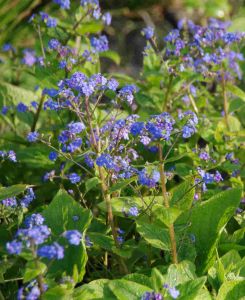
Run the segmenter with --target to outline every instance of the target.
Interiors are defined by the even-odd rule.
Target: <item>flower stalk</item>
[[[163,199],[163,203],[167,210],[170,207],[168,198],[167,194],[166,185],[166,179],[164,171],[164,162],[162,152],[162,147],[159,143],[158,147],[159,159],[159,169],[160,175],[161,187]],[[169,232],[171,247],[171,251],[172,259],[173,263],[177,264],[178,263],[177,250],[176,241],[175,237],[174,224],[170,224],[169,227]]]

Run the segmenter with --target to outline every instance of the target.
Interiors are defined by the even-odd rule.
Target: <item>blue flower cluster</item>
[[[21,198],[17,200],[15,197],[7,198],[3,200],[2,200],[1,204],[5,206],[6,207],[12,207],[10,208],[18,207],[18,205],[23,208],[27,208],[30,204],[35,198],[35,196],[34,192],[32,188],[28,188],[25,195]]]
[[[8,160],[13,162],[17,162],[16,153],[12,150],[8,151],[4,151],[0,150],[0,158],[2,158],[4,160]]]
[[[53,2],[57,4],[63,9],[70,9],[70,0],[53,0]]]
[[[163,300],[163,296],[159,293],[152,291],[154,292],[146,292],[142,295],[141,300]]]
[[[166,44],[166,58],[170,60],[173,59],[174,63],[172,67],[176,70],[182,72],[187,69],[189,69],[198,73],[202,73],[205,77],[210,76],[221,78],[221,73],[220,68],[215,68],[215,66],[219,66],[227,63],[231,72],[225,74],[227,80],[235,76],[241,77],[241,72],[237,61],[243,60],[242,54],[231,50],[230,46],[241,41],[245,37],[244,33],[236,32],[228,32],[227,28],[231,25],[211,18],[207,26],[196,25],[191,21],[182,20],[179,24],[179,29],[173,29],[167,36],[163,37]],[[176,58],[181,57],[180,64],[176,63]],[[188,38],[186,38],[184,31],[188,30]],[[183,29],[183,39],[182,35],[181,29]]]
[[[33,280],[25,286],[21,287],[18,291],[17,298],[17,300],[22,300],[24,299],[29,300],[36,300],[40,299],[41,292],[38,286],[38,284],[36,280]],[[43,287],[44,291],[46,291],[48,287],[45,283],[44,285]]]
[[[83,140],[82,142],[82,138],[77,136],[77,134],[81,134],[80,133],[85,130],[85,125],[81,122],[72,122],[67,125],[67,127],[68,129],[61,132],[59,136],[58,135],[58,140],[62,145],[62,151],[64,152],[68,152],[72,153],[79,149],[81,147]]]

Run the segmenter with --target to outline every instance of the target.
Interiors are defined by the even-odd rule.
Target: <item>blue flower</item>
[[[180,34],[179,35],[179,30],[177,29],[173,29],[173,30],[169,32],[169,33],[164,39],[165,42],[173,42],[178,38]]]
[[[44,222],[44,218],[41,214],[37,213],[38,214],[32,214],[32,215],[27,217],[24,222],[25,226],[28,228],[33,228],[31,227],[42,225]]]
[[[6,246],[8,253],[13,254],[17,254],[17,255],[21,253],[23,247],[22,242],[15,240],[11,241],[13,242],[8,242],[6,245]]]
[[[202,151],[199,155],[200,159],[207,161],[211,158],[210,157],[208,153],[204,151]]]
[[[58,156],[56,152],[55,151],[51,151],[49,155],[49,158],[51,161],[55,161],[56,160]]]
[[[154,35],[154,28],[150,26],[147,27],[145,27],[142,31],[143,36],[144,35],[147,40],[151,39]]]
[[[17,202],[15,197],[11,197],[13,198],[7,198],[1,201],[1,204],[7,207],[15,207],[17,206]]]
[[[49,16],[46,22],[47,27],[52,28],[57,26],[57,19],[50,17]]]
[[[97,53],[98,52],[103,52],[109,50],[109,46],[107,37],[104,35],[99,36],[101,37],[95,38],[97,37],[92,37],[90,41],[91,45]]]
[[[68,241],[71,245],[79,245],[81,241],[82,237],[82,234],[77,230],[68,230],[63,233],[63,235]]]
[[[128,212],[128,214],[131,216],[135,216],[136,218],[139,214],[138,208],[135,206],[132,207],[131,206]]]
[[[107,168],[108,169],[113,169],[115,168],[115,164],[111,156],[112,155],[106,154],[101,154],[96,160],[96,164],[101,167],[102,167],[102,166]]]
[[[81,122],[72,122],[67,125],[67,126],[69,130],[72,134],[77,134],[81,132],[85,129],[85,125]]]
[[[29,134],[28,132],[27,139],[29,142],[36,142],[39,136],[39,133],[37,132],[30,132]]]
[[[61,45],[59,41],[56,39],[51,39],[48,43],[48,47],[53,50],[57,50],[60,46]]]
[[[70,0],[53,0],[53,2],[59,5],[61,5],[59,6],[63,9],[70,9]]]
[[[10,161],[15,162],[17,162],[16,155],[16,153],[12,150],[10,150],[7,155],[7,157]]]
[[[71,183],[75,184],[79,182],[80,182],[81,179],[79,175],[75,173],[70,173],[72,174],[67,175],[67,177],[71,182]]]
[[[136,122],[132,124],[130,130],[131,134],[135,135],[133,136],[137,135],[141,134],[141,133],[144,128],[144,122]]]
[[[111,23],[112,18],[110,13],[108,12],[106,13],[102,16],[102,21],[103,21],[105,25],[109,26]]]
[[[171,288],[171,287],[168,289],[169,293],[173,299],[177,299],[178,298],[180,294],[179,289],[178,291],[175,287]]]
[[[55,259],[59,260],[64,258],[64,248],[60,245],[58,243],[54,242],[53,244],[49,245],[45,245],[41,247],[37,250],[37,254],[38,256],[50,259]]]
[[[113,78],[109,79],[107,83],[107,87],[111,90],[116,91],[116,90],[119,85],[118,81]]]
[[[24,103],[21,102],[17,104],[17,108],[16,106],[18,112],[25,112],[29,109],[28,108]]]

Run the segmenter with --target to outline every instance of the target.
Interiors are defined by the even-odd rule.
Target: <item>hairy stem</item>
[[[226,88],[225,83],[226,85],[224,74],[224,72],[222,72],[222,88],[223,100],[224,116],[225,123],[228,129],[229,129],[228,112],[228,101],[227,97]]]
[[[158,145],[159,159],[159,168],[161,184],[162,193],[164,206],[168,209],[170,207],[168,198],[167,194],[166,185],[166,179],[164,171],[164,164],[162,152],[162,148],[160,144]],[[178,263],[177,253],[177,249],[175,236],[174,225],[172,224],[170,224],[169,229],[169,233],[171,245],[171,250],[172,260],[174,264]]]
[[[167,110],[168,106],[168,100],[171,89],[172,84],[173,80],[173,75],[171,74],[169,78],[169,80],[166,92],[164,99],[164,100],[163,104],[162,109],[163,112]]]

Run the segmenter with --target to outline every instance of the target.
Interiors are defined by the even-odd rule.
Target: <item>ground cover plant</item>
[[[120,65],[120,56],[110,48],[106,32],[112,30],[110,13],[102,10],[98,0],[54,0],[45,7],[45,11],[36,11],[24,26],[34,28],[35,47],[22,49],[6,42],[1,49],[0,106],[1,110],[0,171],[0,299],[71,299],[144,300],[157,299],[236,300],[245,298],[244,217],[243,181],[244,177],[244,131],[245,93],[242,86],[243,67],[244,33],[233,30],[229,21],[211,18],[199,25],[188,19],[180,19],[176,28],[161,36],[150,23],[142,28],[141,34],[145,40],[143,67],[137,79],[122,72],[108,71],[101,73],[101,66],[104,60]]]

